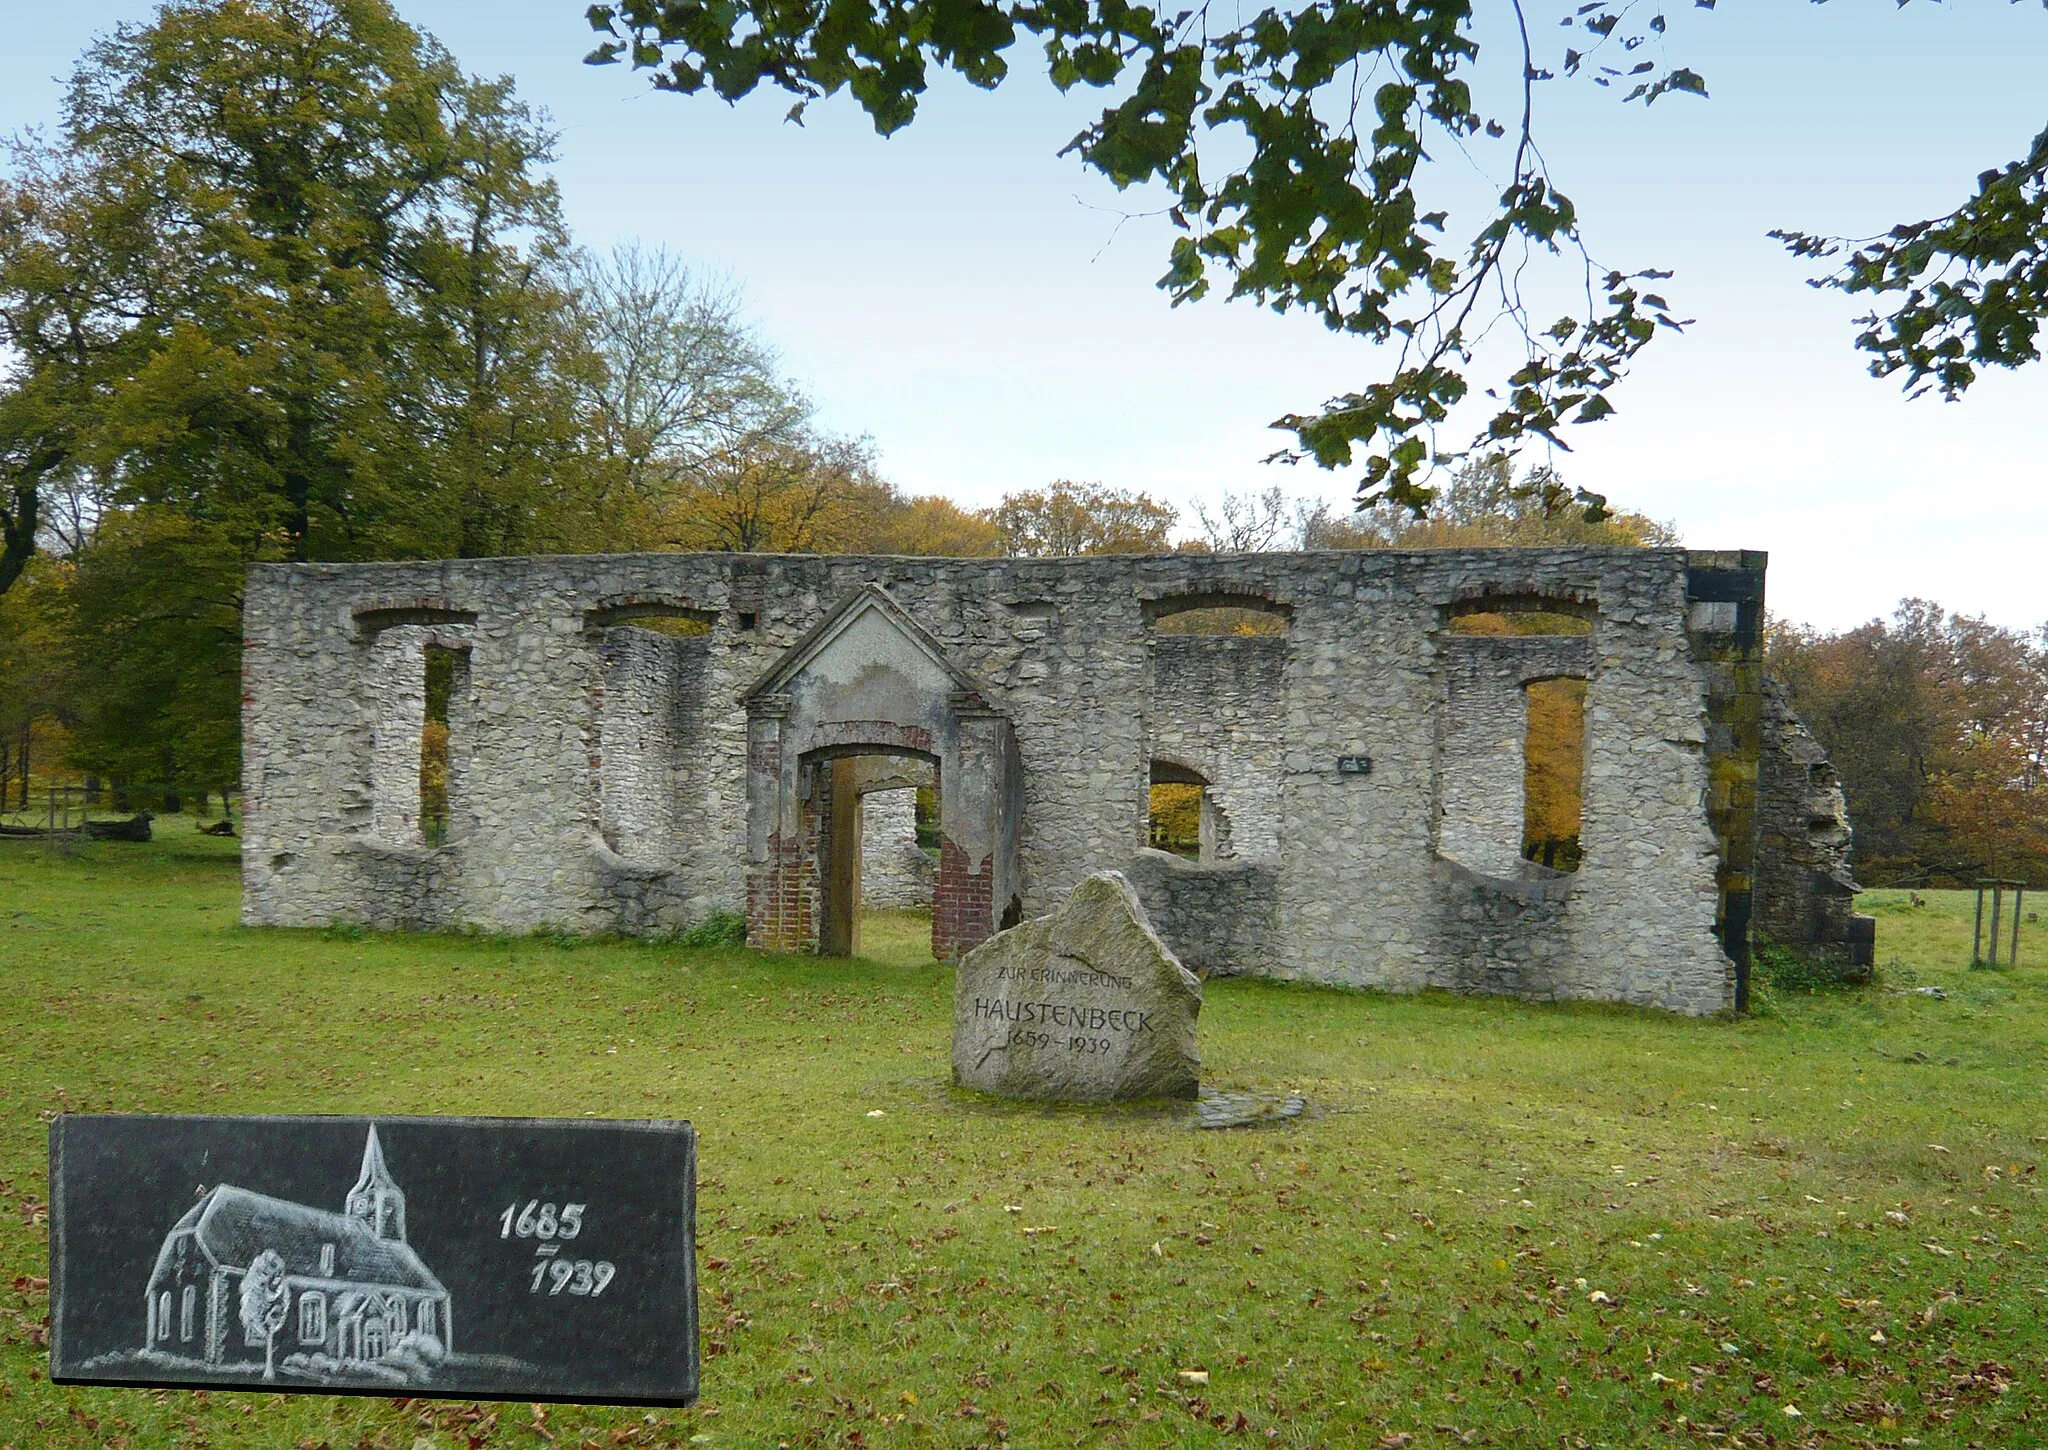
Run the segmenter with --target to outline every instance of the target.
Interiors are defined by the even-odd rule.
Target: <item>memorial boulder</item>
[[[953,1055],[954,1080],[965,1088],[1018,1099],[1077,1102],[1196,1097],[1200,1078],[1195,1026],[1202,999],[1200,982],[1156,936],[1133,889],[1120,873],[1104,871],[1083,881],[1055,913],[998,933],[963,959],[957,971]]]

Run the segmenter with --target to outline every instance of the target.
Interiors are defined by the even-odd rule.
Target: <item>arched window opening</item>
[[[372,806],[370,828],[377,840],[401,848],[439,847],[462,834],[469,784],[473,721],[471,646],[467,637],[447,630],[395,625],[379,630],[369,648],[369,682],[375,698],[375,717],[366,785]]]
[[[1159,635],[1255,638],[1284,636],[1288,631],[1292,607],[1256,594],[1223,591],[1181,595],[1146,602],[1145,615]]]
[[[1525,687],[1527,723],[1524,757],[1524,812],[1522,854],[1524,859],[1561,872],[1577,871],[1581,858],[1582,791],[1584,770],[1586,681],[1577,677],[1536,680]]]
[[[1598,608],[1591,603],[1567,597],[1540,595],[1483,596],[1453,604],[1447,612],[1446,629],[1454,634],[1494,637],[1559,636],[1589,636]]]

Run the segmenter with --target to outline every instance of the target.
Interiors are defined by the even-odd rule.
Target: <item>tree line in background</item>
[[[379,0],[182,0],[92,45],[73,75],[58,136],[14,138],[0,183],[0,808],[27,795],[31,757],[120,784],[133,804],[234,789],[239,779],[240,590],[250,563],[662,549],[982,556],[1326,548],[1676,544],[1674,531],[1493,454],[1470,456],[1435,490],[1427,518],[1388,501],[1354,513],[1266,488],[1195,505],[1190,536],[1173,543],[1179,511],[1146,493],[1062,480],[974,512],[941,497],[909,497],[881,476],[867,440],[833,435],[744,314],[736,289],[660,250],[626,244],[599,255],[574,244],[547,173],[554,137],[505,81],[479,81]],[[2041,641],[1909,601],[1893,619],[1835,635],[1775,627],[1769,665],[1838,763],[1857,827],[1860,869],[1871,879],[1962,880],[1985,871],[2041,879],[2048,855],[2038,786],[2048,687]]]
[[[58,135],[12,138],[0,195],[0,770],[24,793],[39,719],[72,769],[118,783],[135,802],[233,790],[239,778],[240,592],[249,564],[654,549],[1039,556],[1169,549],[1178,511],[1147,494],[1062,481],[975,513],[940,497],[908,497],[879,474],[869,442],[831,434],[743,312],[737,290],[660,250],[629,244],[594,254],[569,236],[548,169],[555,137],[505,80],[478,80],[380,0],[182,0],[92,43],[71,77]],[[1473,462],[1427,526],[1394,509],[1341,518],[1268,489],[1197,510],[1197,548],[1356,547],[1422,542],[1664,539],[1653,524],[1604,519],[1542,471],[1517,483],[1505,458]]]
[[[2048,883],[2048,793],[2042,780],[2048,729],[2048,631],[2020,632],[1944,611],[1937,603],[1903,600],[1891,618],[1832,634],[1775,622],[1766,634],[1767,667],[1788,689],[1794,709],[1829,752],[1843,783],[1855,835],[1854,870],[1865,884],[1966,885],[1985,875]]]

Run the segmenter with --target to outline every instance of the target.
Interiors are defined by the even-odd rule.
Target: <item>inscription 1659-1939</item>
[[[66,1116],[52,1124],[52,1379],[72,1383],[261,1387],[265,1389],[687,1404],[697,1396],[694,1236],[694,1134],[687,1123],[554,1120]]]

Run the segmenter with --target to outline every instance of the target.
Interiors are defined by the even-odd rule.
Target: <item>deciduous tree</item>
[[[262,1338],[266,1348],[265,1381],[275,1380],[275,1338],[288,1316],[289,1294],[285,1262],[276,1250],[265,1248],[254,1257],[244,1272],[238,1306],[240,1321],[246,1336],[251,1339]]]
[[[228,533],[249,558],[342,559],[548,547],[602,519],[588,481],[578,381],[593,360],[562,272],[567,247],[546,165],[553,139],[503,83],[470,81],[437,43],[402,24],[385,0],[171,0],[147,25],[125,26],[91,44],[70,82],[60,136],[18,142],[0,189],[0,317],[9,370],[0,380],[0,482],[6,487],[0,587],[41,532],[47,485],[64,470],[86,470],[115,505],[177,508]]]
[[[681,474],[664,493],[657,515],[662,544],[685,550],[752,552],[838,553],[857,548],[895,501],[894,490],[875,475],[871,447],[864,441],[802,436],[788,440],[763,440],[713,458]]]
[[[252,561],[471,555],[606,547],[621,538],[587,404],[602,370],[570,272],[571,249],[547,170],[554,137],[504,82],[467,78],[444,48],[402,23],[385,0],[170,0],[148,21],[94,40],[70,80],[59,134],[16,141],[0,188],[0,591],[39,547],[57,550],[75,566],[64,599],[76,763],[164,790],[228,787],[237,779],[239,602],[243,569]]]
[[[1012,493],[986,515],[997,530],[1002,554],[1031,557],[1067,557],[1090,554],[1166,552],[1169,533],[1179,514],[1172,506],[1153,499],[1144,493],[1060,480],[1043,490]]]
[[[617,463],[629,495],[652,499],[691,474],[772,444],[799,442],[812,413],[804,396],[781,376],[774,352],[745,319],[737,287],[701,273],[667,250],[627,242],[602,255],[583,255],[575,269],[579,297],[601,367],[591,380],[589,404],[605,455]]]
[[[1479,41],[1484,13],[1466,0],[1323,0],[1242,8],[1149,8],[1108,0],[871,0],[837,4],[711,4],[704,0],[612,0],[588,11],[604,40],[590,59],[651,69],[659,88],[739,99],[765,83],[794,96],[793,118],[818,99],[848,91],[885,135],[911,123],[934,68],[992,90],[1011,73],[1010,49],[1023,37],[1041,44],[1053,86],[1110,91],[1108,106],[1065,147],[1119,187],[1156,183],[1178,234],[1162,284],[1176,301],[1199,299],[1221,278],[1233,296],[1318,315],[1329,327],[1396,348],[1386,376],[1276,424],[1295,433],[1295,454],[1335,468],[1364,455],[1359,500],[1426,507],[1425,467],[1462,447],[1435,434],[1469,395],[1483,338],[1504,332],[1515,340],[1472,448],[1508,447],[1612,414],[1614,388],[1652,336],[1684,325],[1657,291],[1665,272],[1597,263],[1584,248],[1578,210],[1550,175],[1536,122],[1538,90],[1575,76],[1647,105],[1669,95],[1706,95],[1703,76],[1666,58],[1667,13],[1614,0],[1536,8],[1516,0],[1504,43]],[[1960,393],[1981,368],[2032,361],[2048,293],[2048,132],[2021,161],[1979,177],[1977,194],[1951,214],[1857,244],[1787,232],[1784,239],[1801,255],[1848,257],[1827,283],[1896,303],[1857,338],[1878,370]],[[1428,161],[1455,155],[1502,179],[1495,203],[1455,229]],[[1553,320],[1520,290],[1529,263],[1555,253],[1583,272],[1583,303]]]
[[[2048,734],[2048,653],[2040,638],[1948,613],[1927,600],[1905,600],[1891,616],[1835,635],[1774,623],[1767,637],[1768,668],[1788,685],[1794,707],[1833,759],[1849,803],[1859,873],[1872,880],[1934,878],[1965,882],[1985,872],[2038,880],[2048,875],[2048,790],[2043,787],[2044,734]]]

